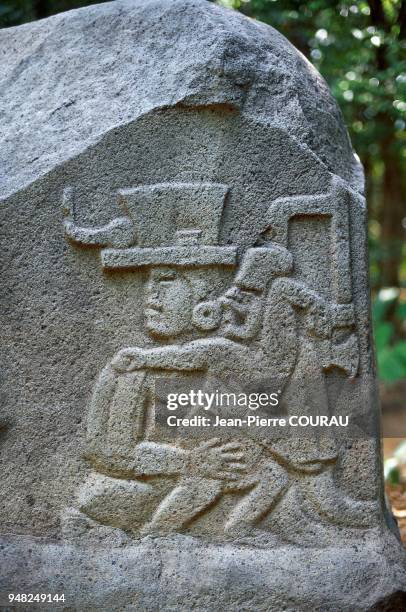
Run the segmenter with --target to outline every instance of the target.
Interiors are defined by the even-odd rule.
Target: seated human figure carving
[[[288,224],[292,216],[313,212],[335,218],[342,229],[343,193],[333,179],[330,193],[320,196],[300,196],[272,202],[263,232],[258,238],[257,246],[246,249],[235,276],[229,276],[237,262],[237,247],[218,243],[220,220],[229,186],[215,183],[165,183],[120,190],[120,201],[126,216],[100,228],[83,228],[75,223],[73,192],[65,190],[65,233],[70,240],[102,247],[102,262],[105,268],[148,269],[145,305],[145,325],[149,336],[157,343],[153,348],[135,347],[122,348],[104,368],[95,387],[89,411],[87,433],[87,457],[93,469],[78,491],[79,519],[119,528],[132,535],[181,531],[229,493],[236,493],[234,506],[225,514],[223,530],[234,535],[252,533],[277,504],[298,494],[309,514],[322,515],[333,523],[360,524],[360,516],[371,516],[374,509],[345,495],[334,482],[333,469],[339,454],[334,439],[306,440],[305,445],[298,436],[266,440],[239,435],[226,442],[214,438],[198,443],[188,439],[168,440],[155,423],[155,379],[189,377],[196,373],[208,380],[215,378],[252,383],[256,381],[277,381],[287,409],[292,414],[314,409],[312,397],[306,405],[299,405],[294,386],[307,380],[323,393],[326,372],[335,367],[351,378],[358,372],[358,348],[348,279],[333,260],[335,298],[329,302],[294,275],[295,267],[288,245]],[[159,210],[171,222],[163,225],[155,222]],[[343,249],[344,231],[332,250]],[[328,409],[327,394],[322,400],[323,409]],[[339,238],[332,232],[333,243]]]
[[[168,344],[154,349],[132,348],[120,350],[103,372],[95,391],[89,416],[89,457],[98,471],[104,473],[102,492],[94,473],[82,489],[80,508],[90,516],[103,522],[95,498],[103,498],[102,515],[106,514],[106,499],[116,503],[106,489],[117,488],[116,478],[107,482],[108,476],[120,476],[131,480],[144,479],[140,488],[133,487],[134,501],[130,508],[138,528],[137,511],[148,502],[156,502],[162,495],[162,485],[144,481],[158,476],[169,479],[169,491],[154,511],[151,507],[152,519],[142,530],[164,532],[181,529],[206,507],[213,503],[224,490],[242,479],[247,470],[254,465],[262,449],[251,446],[249,466],[247,462],[247,443],[243,449],[241,442],[220,443],[215,440],[208,440],[190,449],[155,441],[148,430],[148,397],[152,392],[154,376],[165,371],[184,372],[203,371],[229,374],[230,370],[246,375],[247,363],[256,363],[257,375],[263,368],[257,349],[218,334],[222,310],[229,308],[233,300],[236,308],[248,310],[246,305],[237,302],[241,292],[237,287],[216,302],[196,302],[202,282],[201,275],[191,270],[180,270],[174,267],[160,266],[151,270],[146,292],[146,326],[151,336],[161,341],[191,333],[197,325],[200,331],[201,338],[180,344]],[[260,299],[249,295],[251,306],[243,334],[253,336],[258,333],[261,313]],[[134,402],[134,387],[136,409],[129,412],[128,405]],[[126,516],[123,524],[128,528],[131,519]],[[232,325],[228,323],[229,335],[233,336]],[[211,331],[216,331],[216,335],[209,335]],[[177,480],[174,487],[173,478]]]
[[[226,532],[240,534],[248,532],[267,514],[290,485],[286,464],[300,473],[321,473],[337,459],[336,447],[311,447],[310,451],[292,457],[274,445],[242,438],[226,443],[212,438],[190,448],[154,439],[153,412],[154,378],[165,372],[183,373],[198,372],[240,376],[243,380],[284,379],[286,383],[294,371],[300,376],[300,362],[314,358],[320,364],[320,354],[314,355],[310,345],[316,343],[324,353],[330,345],[331,323],[327,304],[313,292],[287,276],[291,260],[287,250],[269,245],[248,250],[232,287],[215,300],[199,301],[205,285],[204,272],[168,266],[158,266],[151,269],[146,291],[146,326],[149,334],[162,345],[152,348],[131,347],[120,350],[102,373],[94,393],[90,411],[88,432],[89,444],[88,457],[95,469],[79,493],[79,506],[82,512],[99,522],[121,528],[132,533],[166,533],[184,529],[194,518],[228,492],[239,491],[245,493],[229,515],[224,526]],[[298,334],[296,320],[298,309],[306,314],[308,343]],[[280,325],[284,325],[283,345],[278,346],[278,335],[273,332]],[[353,512],[341,495],[340,507],[344,514]],[[178,338],[192,337],[183,343],[173,343]]]

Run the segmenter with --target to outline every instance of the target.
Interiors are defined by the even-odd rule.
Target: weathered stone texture
[[[365,202],[361,167],[353,153],[340,113],[323,80],[309,63],[276,30],[202,0],[124,0],[74,11],[0,32],[2,134],[0,146],[3,301],[2,450],[2,592],[65,592],[67,610],[276,610],[363,611],[401,600],[405,582],[405,556],[387,519],[382,490],[378,429],[368,436],[317,443],[310,439],[282,439],[266,445],[240,435],[236,440],[173,440],[154,427],[152,408],[156,377],[214,376],[231,380],[279,380],[288,412],[304,407],[299,390],[306,383],[325,388],[333,370],[344,384],[356,380],[368,381],[367,406],[377,415],[369,308]],[[362,410],[355,390],[345,405],[353,416]]]
[[[260,23],[243,18],[237,14],[203,2],[121,1],[69,12],[41,21],[2,31],[0,43],[1,47],[2,134],[1,159],[2,192],[7,195],[29,184],[68,159],[77,155],[115,128],[128,124],[155,109],[184,105],[194,107],[221,104],[241,110],[264,125],[271,124],[281,128],[300,143],[305,144],[327,167],[355,185],[359,184],[360,173],[338,110],[324,82],[312,66],[279,33]]]

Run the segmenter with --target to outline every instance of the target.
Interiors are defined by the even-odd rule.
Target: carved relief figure
[[[170,442],[158,439],[155,426],[155,378],[194,374],[247,380],[279,380],[290,411],[296,411],[294,383],[304,377],[318,381],[322,390],[325,371],[335,366],[348,376],[356,376],[358,356],[348,275],[336,273],[334,300],[329,301],[291,275],[295,265],[287,243],[288,220],[298,214],[331,215],[334,235],[342,236],[345,225],[337,202],[345,210],[339,188],[335,185],[328,196],[299,198],[273,203],[264,224],[265,236],[272,233],[272,238],[246,250],[237,269],[237,249],[218,245],[219,224],[228,188],[217,184],[164,184],[121,191],[120,200],[126,215],[105,227],[90,230],[78,227],[72,218],[71,191],[66,193],[68,217],[64,229],[71,240],[103,247],[101,260],[106,268],[148,269],[148,279],[145,294],[145,329],[158,345],[153,348],[131,347],[120,349],[101,373],[92,398],[88,419],[88,457],[93,469],[77,495],[80,512],[96,522],[118,528],[134,535],[153,533],[161,534],[184,530],[199,515],[229,493],[242,493],[224,523],[224,532],[239,535],[254,533],[263,519],[290,488],[293,480],[312,504],[314,513],[323,512],[335,520],[358,524],[359,502],[349,499],[333,485],[331,468],[339,455],[333,440],[302,444],[300,440],[262,441],[239,437],[227,443],[213,438],[200,443],[184,441]],[[306,483],[306,474],[317,475],[322,502],[315,499]],[[345,241],[333,250],[349,248]],[[345,330],[344,340],[335,331]],[[334,224],[340,224],[341,231],[336,233]],[[164,217],[158,228],[155,219]]]

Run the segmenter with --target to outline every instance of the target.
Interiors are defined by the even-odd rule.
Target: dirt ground
[[[406,381],[402,380],[389,387],[381,386],[380,392],[382,416],[383,451],[384,459],[390,458],[400,443],[406,439]],[[404,545],[406,548],[406,481],[396,485],[385,484],[386,494],[392,508],[392,511],[398,523],[401,536]]]
[[[388,500],[391,504],[392,512],[397,521],[402,541],[406,548],[406,483],[402,483],[397,485],[391,485],[386,482],[385,489]],[[385,459],[391,457],[399,444],[404,441],[404,438],[383,438],[383,453]]]
[[[406,548],[406,484],[392,485],[386,484],[385,488],[388,499],[391,503],[392,511],[398,523],[400,534],[403,544]]]

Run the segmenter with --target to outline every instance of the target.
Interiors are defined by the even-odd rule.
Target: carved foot
[[[119,529],[102,525],[91,519],[75,508],[67,508],[64,512],[61,518],[61,527],[63,538],[70,543],[76,546],[84,546],[101,544],[113,547],[120,547],[132,541],[126,533]]]

